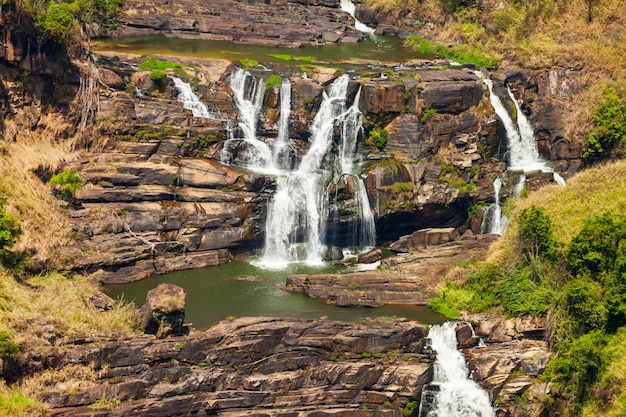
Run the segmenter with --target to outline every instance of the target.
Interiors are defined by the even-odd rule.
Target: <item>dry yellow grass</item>
[[[97,285],[82,277],[68,278],[59,273],[51,272],[28,280],[26,285],[22,285],[10,276],[5,274],[0,275],[0,329],[9,332],[19,346],[26,347],[46,344],[44,339],[51,334],[55,336],[57,344],[77,338],[90,337],[95,334],[107,334],[114,332],[129,334],[138,329],[138,315],[133,305],[120,305],[107,312],[102,312],[91,305],[89,299],[98,289]]]
[[[77,154],[69,149],[67,144],[56,140],[57,134],[52,127],[58,124],[61,128],[66,123],[50,117],[48,130],[34,132],[13,120],[5,122],[10,135],[12,130],[15,140],[2,143],[0,161],[0,191],[7,197],[7,211],[15,215],[23,229],[23,234],[14,249],[19,252],[33,253],[35,259],[48,259],[54,256],[55,249],[62,245],[68,245],[72,243],[66,217],[60,207],[59,202],[51,193],[50,187],[38,178],[33,171],[39,167],[49,167],[53,170],[63,162],[75,158]]]

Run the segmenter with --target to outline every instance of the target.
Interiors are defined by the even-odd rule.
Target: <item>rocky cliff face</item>
[[[345,322],[276,319],[244,318],[218,323],[204,332],[195,332],[188,336],[156,340],[150,337],[136,337],[131,340],[104,340],[82,341],[82,345],[59,347],[43,356],[36,351],[20,358],[26,372],[66,366],[83,366],[96,371],[92,378],[83,381],[70,393],[66,387],[69,382],[48,385],[39,396],[51,406],[51,414],[57,416],[80,416],[97,414],[103,416],[147,415],[154,416],[223,415],[234,416],[301,415],[400,416],[409,403],[418,403],[422,386],[432,378],[432,359],[429,351],[423,348],[426,332],[422,326],[409,322],[393,322],[382,324],[357,324]]]

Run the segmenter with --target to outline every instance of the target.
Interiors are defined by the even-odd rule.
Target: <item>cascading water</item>
[[[438,386],[439,390],[434,396],[432,403],[427,411],[423,408],[426,401],[421,401],[419,416],[430,417],[495,417],[495,412],[491,405],[488,393],[482,389],[474,380],[469,377],[469,373],[464,356],[458,350],[455,330],[456,322],[447,322],[442,325],[435,325],[431,326],[428,337],[431,341],[433,350],[437,352],[437,358],[434,365],[434,376],[432,385]]]
[[[242,139],[248,146],[236,156],[234,150],[239,148],[238,138],[234,137],[233,129],[229,129],[229,138],[225,143],[221,153],[221,162],[226,163],[234,163],[259,172],[270,173],[276,172],[272,151],[268,145],[257,138],[256,133],[265,90],[265,83],[257,79],[244,69],[238,68],[228,77],[227,82],[231,89],[238,112],[238,127],[242,134]]]
[[[561,185],[565,185],[563,178],[550,167],[545,160],[540,158],[534,138],[534,132],[528,120],[522,110],[518,101],[507,86],[508,93],[516,108],[517,116],[517,124],[513,121],[500,99],[493,91],[493,82],[480,71],[474,71],[488,87],[490,94],[490,101],[497,115],[504,125],[508,142],[509,158],[507,171],[522,171],[522,181],[525,181],[525,174],[534,171],[552,172],[555,181]],[[500,208],[500,190],[503,184],[506,172],[494,180],[495,201],[485,217],[488,233],[502,234],[506,229],[508,220]],[[523,188],[523,182],[515,187],[513,197],[518,196]]]
[[[358,93],[351,107],[347,108],[346,101],[349,76],[343,75],[335,80],[327,92],[323,92],[323,99],[310,129],[312,134],[309,149],[303,157],[299,167],[292,171],[283,171],[279,176],[277,190],[268,208],[265,253],[259,264],[265,268],[282,269],[290,263],[303,261],[310,265],[322,265],[326,248],[325,240],[329,208],[327,192],[328,184],[339,179],[344,172],[350,174],[353,167],[356,138],[360,131],[362,116],[358,109]],[[354,245],[373,245],[375,241],[375,231],[373,217],[361,179],[354,175],[355,200],[359,201],[359,219],[368,231],[357,236],[358,241]],[[336,126],[340,127],[341,136],[339,144],[340,153],[339,157],[333,156],[333,136]]]
[[[283,79],[281,83],[280,92],[280,114],[277,139],[274,145],[273,154],[274,165],[281,169],[285,169],[288,162],[289,154],[289,122],[291,114],[291,84],[288,79]]]
[[[175,88],[180,92],[177,98],[183,104],[183,108],[191,110],[194,117],[199,118],[208,118],[212,119],[219,118],[209,110],[208,106],[199,99],[197,95],[193,91],[191,85],[176,77],[171,77],[174,83]]]
[[[310,129],[309,150],[302,156],[299,166],[293,170],[289,150],[289,123],[291,112],[291,87],[288,80],[282,80],[280,91],[280,114],[277,138],[271,147],[256,137],[256,127],[263,101],[264,83],[256,79],[247,71],[238,68],[228,79],[238,111],[238,126],[242,137],[227,140],[221,155],[223,163],[235,163],[257,172],[277,175],[277,188],[267,210],[265,251],[257,265],[269,269],[281,269],[293,262],[305,262],[310,265],[321,265],[327,250],[326,233],[330,208],[328,195],[329,187],[340,182],[343,177],[351,177],[351,187],[358,225],[352,246],[372,247],[375,243],[375,224],[364,184],[354,172],[358,137],[362,130],[362,115],[358,108],[360,89],[350,107],[346,105],[349,77],[344,75],[336,79],[324,94],[322,101]],[[340,132],[340,137],[335,147],[335,132]]]
[[[354,18],[355,22],[355,29],[359,30],[359,31],[367,33],[372,34],[374,33],[375,29],[369,27],[361,22],[355,17],[356,5],[350,0],[341,0],[340,4],[341,10],[346,12],[350,14]]]

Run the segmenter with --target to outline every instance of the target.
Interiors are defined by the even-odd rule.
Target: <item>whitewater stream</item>
[[[443,324],[431,326],[428,337],[431,341],[433,350],[437,352],[437,357],[434,367],[434,377],[431,385],[439,389],[428,410],[420,409],[419,417],[495,417],[495,412],[491,404],[488,393],[479,386],[470,376],[466,363],[465,358],[457,348],[456,331],[455,333],[456,322],[447,322]],[[422,400],[421,407],[427,402]]]
[[[537,146],[535,141],[533,128],[522,110],[519,102],[515,97],[507,85],[507,91],[516,108],[517,120],[513,121],[506,108],[499,97],[493,92],[493,81],[479,71],[475,71],[476,75],[480,77],[487,86],[490,94],[490,101],[497,115],[502,122],[505,128],[508,147],[508,165],[507,170],[498,176],[494,181],[494,202],[486,214],[482,232],[502,235],[506,231],[509,220],[505,213],[501,211],[500,192],[508,177],[507,172],[519,172],[518,181],[513,188],[512,197],[519,196],[524,186],[527,173],[538,171],[552,173],[555,182],[563,186],[565,185],[564,179],[549,166],[547,161],[540,158]]]

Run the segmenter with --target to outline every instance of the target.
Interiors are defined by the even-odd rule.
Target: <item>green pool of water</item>
[[[299,273],[327,273],[339,271],[336,266],[314,269],[299,265],[293,265],[288,269],[280,271],[271,271],[257,268],[247,260],[239,260],[221,266],[195,270],[183,271],[162,275],[133,283],[110,285],[105,288],[108,295],[129,301],[134,300],[138,306],[143,305],[147,292],[162,283],[176,284],[184,288],[187,293],[186,322],[193,323],[194,327],[200,329],[207,327],[216,321],[231,317],[251,316],[307,318],[318,318],[325,317],[336,320],[358,321],[366,317],[403,317],[419,321],[426,324],[436,324],[444,322],[444,317],[425,307],[401,305],[386,306],[378,308],[342,308],[299,294],[294,294],[280,290],[277,285],[285,282],[288,275]],[[250,281],[248,277],[257,277],[257,281]]]
[[[417,53],[410,48],[404,47],[402,39],[392,36],[377,36],[368,41],[350,44],[334,44],[318,46],[308,46],[295,49],[252,45],[240,45],[225,41],[219,41],[192,39],[175,39],[162,36],[143,37],[113,38],[95,41],[93,45],[94,50],[105,50],[134,53],[142,55],[155,54],[198,57],[199,58],[221,58],[233,61],[248,59],[263,62],[288,62],[295,64],[320,63],[336,64],[345,63],[358,59],[385,62],[404,62],[411,59],[433,59],[435,55],[426,55]],[[278,58],[272,55],[281,55],[293,57],[290,61]]]

